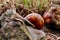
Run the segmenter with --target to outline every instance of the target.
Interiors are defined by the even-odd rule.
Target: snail
[[[52,22],[52,19],[54,15],[54,12],[56,8],[55,7],[51,7],[49,10],[44,13],[43,17],[45,21],[46,24],[47,22],[47,24]]]
[[[37,13],[31,13],[29,14],[24,18],[30,21],[31,23],[35,25],[34,29],[35,28],[38,29],[42,29],[44,26],[44,20],[42,16]]]

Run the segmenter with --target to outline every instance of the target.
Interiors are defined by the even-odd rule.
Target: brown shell
[[[30,21],[30,22],[34,24],[36,29],[40,29],[44,27],[44,20],[41,15],[40,15],[36,13],[32,13],[28,15],[26,17],[24,17]]]

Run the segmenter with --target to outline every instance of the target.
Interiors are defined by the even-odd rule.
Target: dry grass
[[[48,0],[0,0],[0,2],[9,2],[13,4],[17,4],[21,3],[22,4],[27,8],[33,7],[38,8],[42,8],[47,6],[48,4]]]

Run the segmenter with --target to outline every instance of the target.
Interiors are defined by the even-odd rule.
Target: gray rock
[[[28,21],[26,20],[14,11],[13,10],[9,10],[7,11],[1,15],[1,19],[0,17],[2,28],[1,26],[0,33],[0,39],[3,40],[46,40],[46,37],[45,39],[46,35],[42,30],[38,30],[33,28],[34,25]]]

